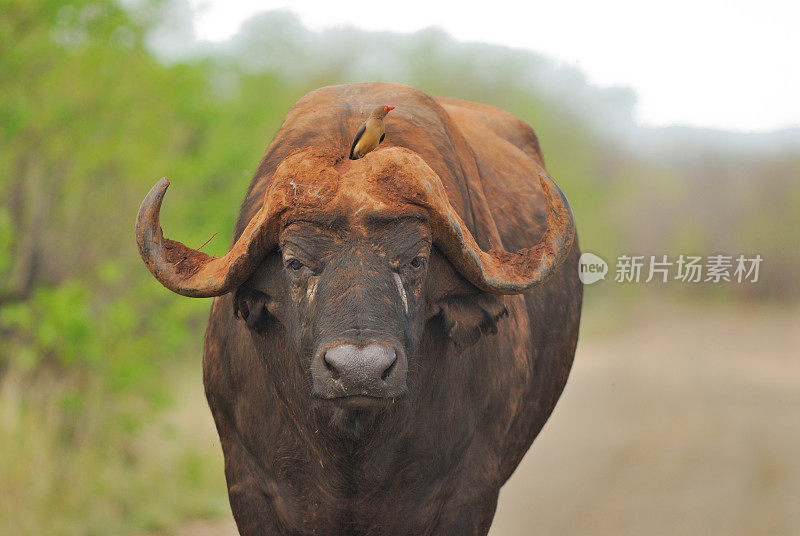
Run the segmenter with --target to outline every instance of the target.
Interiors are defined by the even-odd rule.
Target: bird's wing
[[[350,150],[349,159],[355,159],[353,152],[358,142],[362,136],[366,129],[366,121],[359,128],[355,136],[351,146]]]
[[[379,142],[378,142],[379,144],[382,143],[385,137],[385,131],[381,136]]]

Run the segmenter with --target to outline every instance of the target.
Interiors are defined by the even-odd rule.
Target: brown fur
[[[387,211],[374,203],[393,188],[356,195],[357,190],[332,184],[327,193],[341,201],[303,211],[303,196],[290,200],[295,219],[281,221],[278,241],[282,248],[271,253],[237,291],[215,299],[206,335],[204,378],[207,396],[222,442],[231,506],[241,535],[485,535],[489,529],[500,490],[551,413],[567,379],[577,340],[582,291],[577,275],[577,241],[565,264],[546,283],[523,295],[499,296],[482,292],[464,279],[430,241],[430,224],[405,201]],[[328,87],[308,94],[291,109],[261,163],[243,205],[235,234],[237,238],[263,202],[270,180],[294,175],[310,186],[347,177],[349,137],[367,114],[350,102],[397,102],[390,138],[357,165],[373,165],[377,177],[381,165],[404,153],[388,147],[403,147],[420,156],[440,178],[449,201],[484,251],[497,246],[513,251],[534,245],[544,232],[548,213],[537,177],[545,168],[535,133],[521,121],[493,107],[431,97],[406,86],[379,83]],[[313,398],[309,365],[314,348],[343,335],[359,340],[392,340],[409,352],[408,394],[377,409],[348,409]],[[400,273],[408,291],[408,315],[404,314],[389,274]],[[301,259],[303,267],[295,271],[286,267],[290,255]],[[423,256],[425,267],[410,269],[409,260]]]

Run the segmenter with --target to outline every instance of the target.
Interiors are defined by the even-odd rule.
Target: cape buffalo
[[[205,338],[204,385],[223,448],[230,504],[241,535],[486,535],[495,512],[498,494],[551,413],[567,379],[576,346],[582,299],[574,223],[567,200],[546,173],[537,137],[524,122],[494,107],[429,95],[404,85],[373,83],[321,88],[303,97],[290,110],[251,181],[227,255],[215,258],[164,237],[157,216],[169,181],[162,179],[145,198],[137,219],[137,240],[142,258],[153,275],[170,290],[189,297],[215,297]],[[347,158],[353,135],[373,106],[386,103],[397,107],[387,119],[385,143],[360,160]]]

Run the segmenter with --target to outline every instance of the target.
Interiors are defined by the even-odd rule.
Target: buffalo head
[[[364,408],[401,397],[407,392],[407,372],[427,322],[440,315],[444,330],[457,347],[475,342],[482,332],[491,331],[506,309],[498,295],[522,293],[545,282],[568,256],[575,233],[569,204],[553,181],[543,174],[539,178],[549,209],[548,228],[536,245],[513,253],[498,249],[483,251],[449,201],[441,180],[419,155],[405,148],[379,149],[354,162],[331,149],[307,148],[294,151],[279,165],[266,190],[261,207],[224,257],[212,257],[164,237],[159,224],[160,206],[169,182],[163,178],[148,194],[139,211],[136,229],[139,252],[150,271],[168,289],[189,297],[209,297],[234,292],[234,313],[246,324],[256,342],[263,343],[270,330],[283,329],[297,364],[276,363],[272,366],[299,366],[310,380],[310,389],[316,399],[329,399],[342,406]]]

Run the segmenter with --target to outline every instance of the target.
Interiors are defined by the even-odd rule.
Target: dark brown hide
[[[484,292],[461,275],[438,245],[425,250],[427,264],[422,282],[403,275],[409,293],[407,323],[384,329],[373,319],[403,316],[396,293],[380,312],[357,321],[360,330],[377,331],[376,340],[391,336],[408,352],[408,395],[389,399],[378,408],[348,408],[312,396],[311,359],[316,349],[355,321],[346,312],[361,305],[368,311],[381,296],[381,255],[399,259],[400,251],[387,251],[385,230],[369,228],[363,219],[368,214],[419,216],[420,232],[408,227],[409,242],[428,232],[435,238],[441,225],[426,208],[425,185],[438,188],[484,252],[496,248],[515,252],[537,243],[547,228],[548,208],[539,175],[546,173],[536,136],[527,125],[507,113],[487,106],[430,96],[407,86],[375,83],[322,88],[303,97],[289,112],[252,181],[236,227],[235,240],[268,199],[291,207],[270,232],[278,245],[294,221],[307,219],[336,235],[311,247],[352,270],[351,280],[379,290],[319,313],[336,296],[341,280],[309,272],[294,274],[287,265],[286,246],[267,255],[235,292],[215,298],[206,334],[204,372],[206,392],[222,443],[232,511],[242,535],[486,535],[494,514],[498,493],[550,415],[566,381],[577,341],[582,292],[577,273],[577,240],[564,263],[547,281],[527,293],[503,296]],[[397,103],[387,122],[385,143],[362,159],[350,162],[346,153],[353,134],[375,103]],[[319,294],[310,300],[312,277],[318,277]]]

